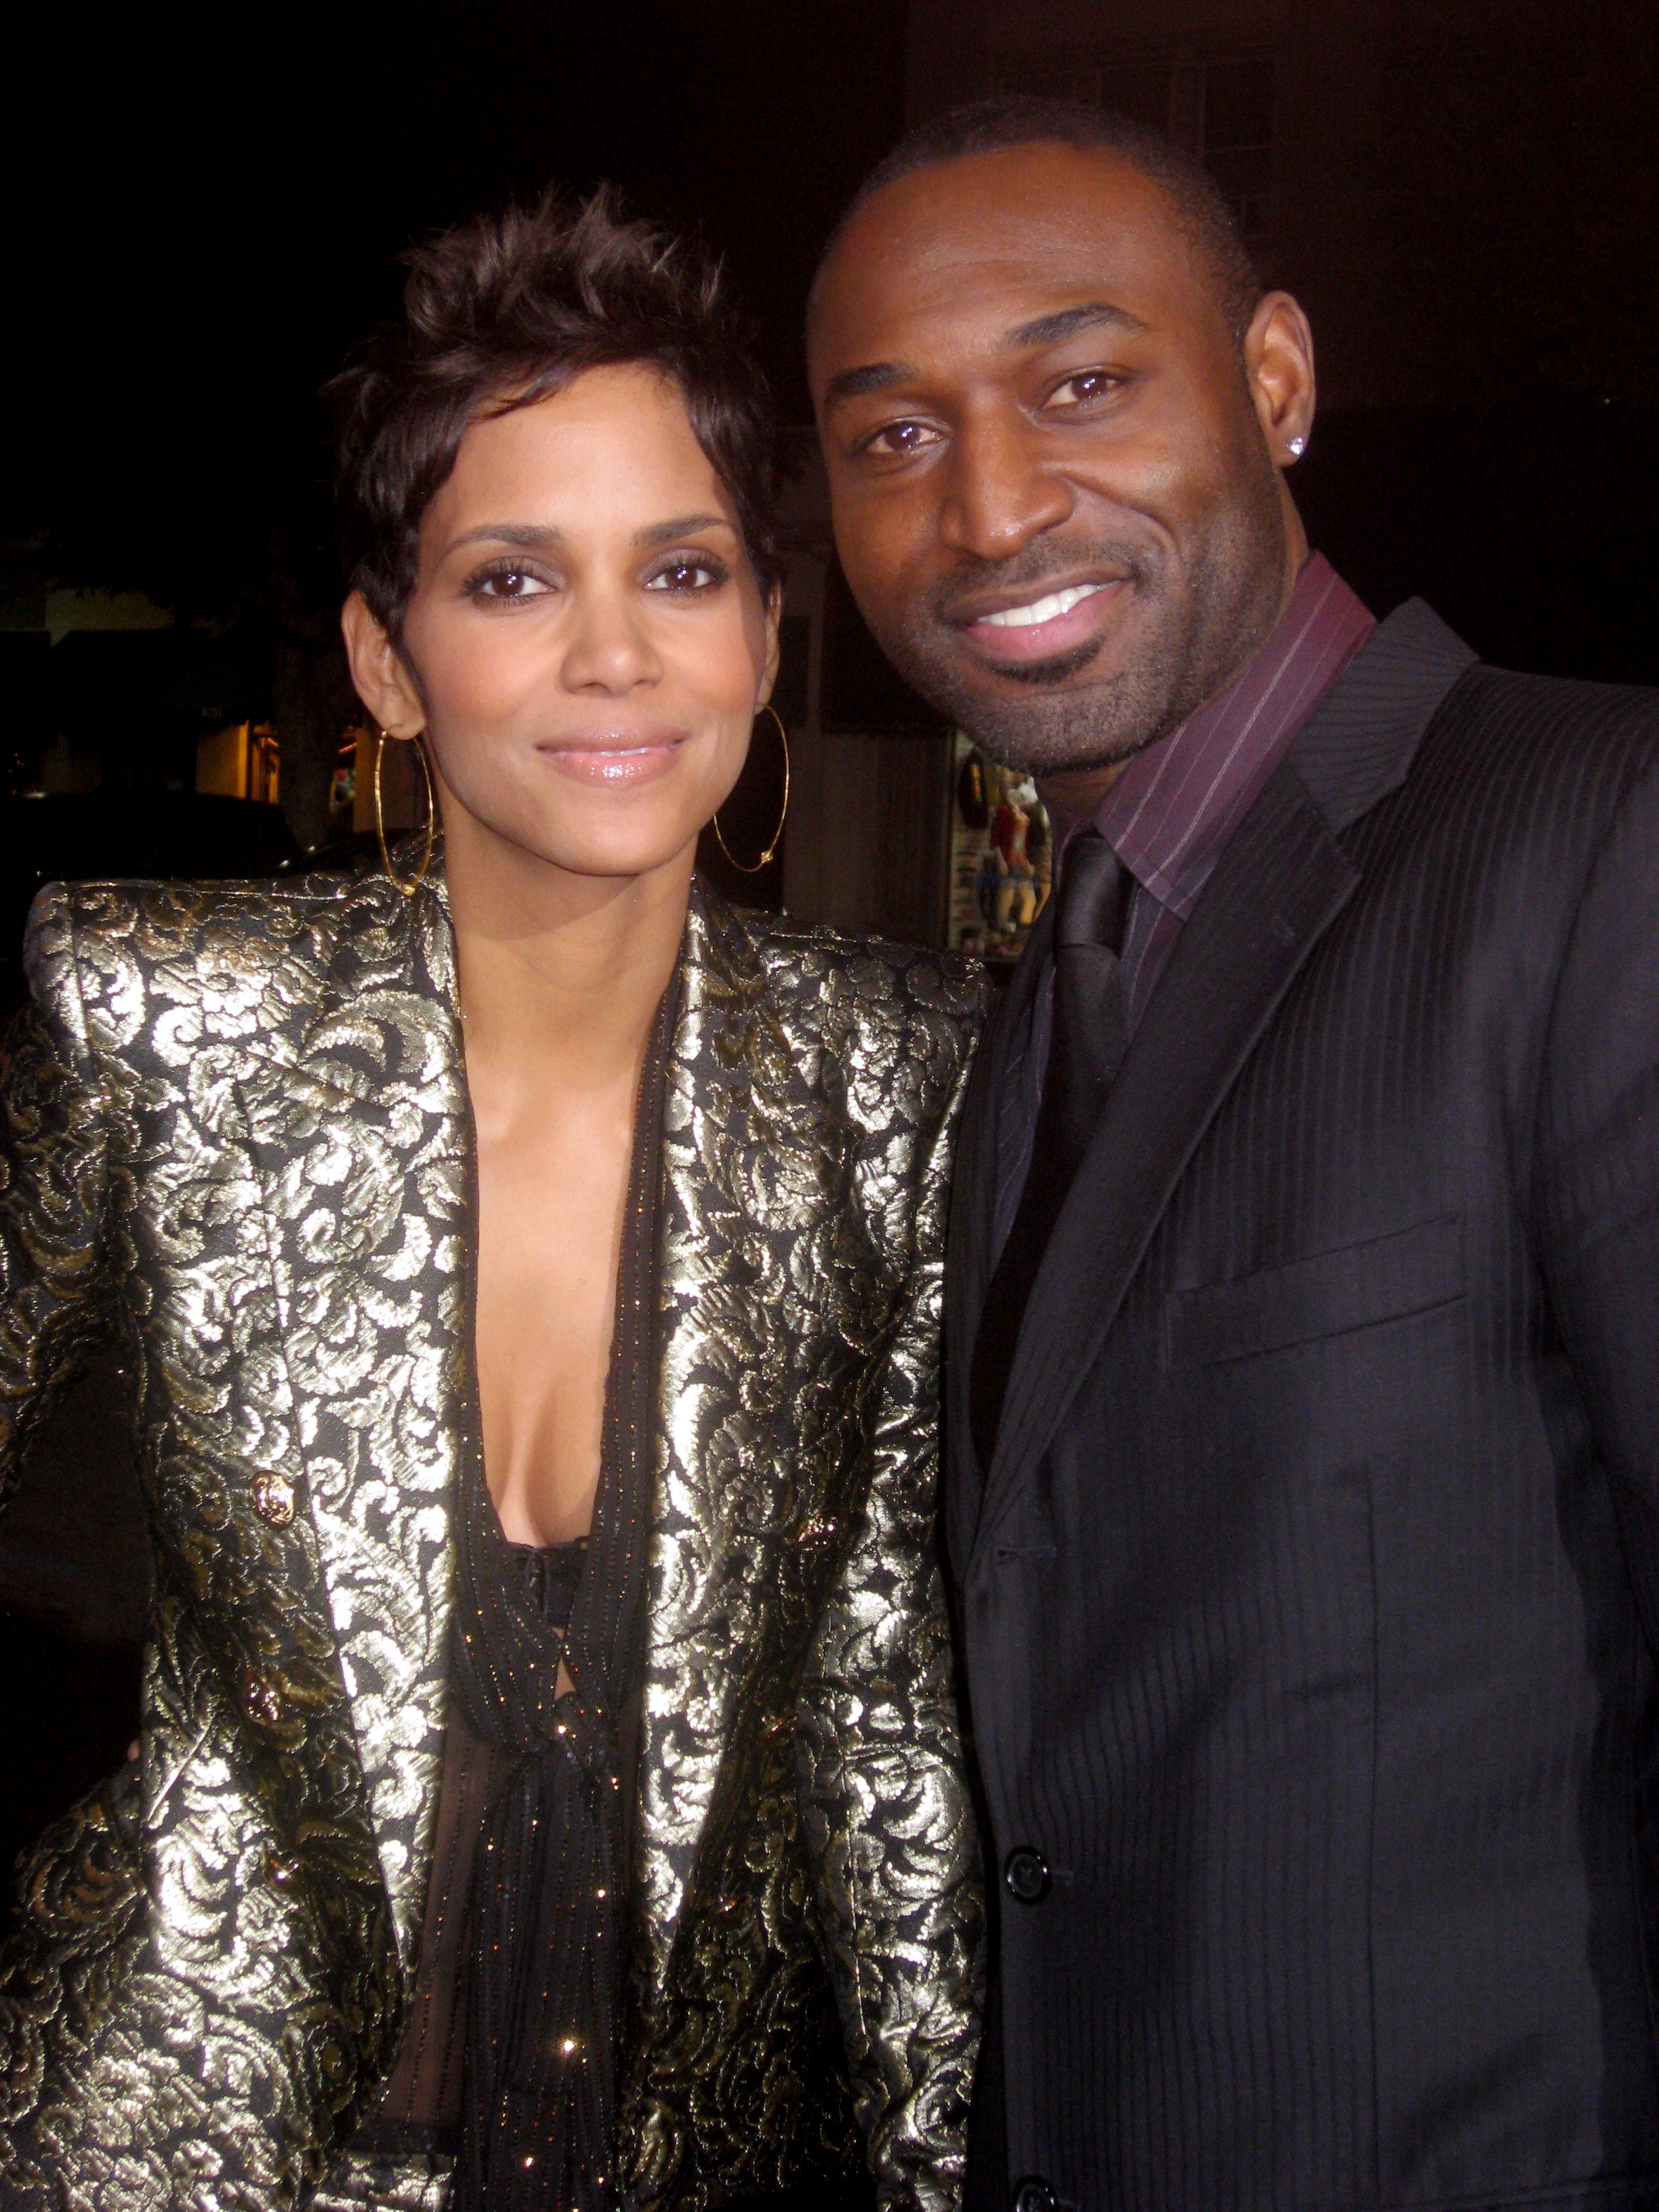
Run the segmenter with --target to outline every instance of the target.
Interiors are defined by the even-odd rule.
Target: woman
[[[0,1418],[9,1453],[98,1326],[131,1347],[158,1568],[141,1759],[49,1833],[30,1863],[5,1985],[5,2202],[82,2205],[704,2206],[779,2191],[835,2202],[941,2206],[958,2191],[981,1917],[932,1541],[943,1170],[977,1000],[963,974],[935,958],[734,912],[692,877],[696,839],[734,785],[776,667],[779,586],[767,514],[765,411],[712,271],[599,203],[470,226],[415,256],[404,322],[341,381],[341,497],[352,586],[343,619],[355,682],[388,743],[419,747],[442,827],[362,882],[49,890],[32,918],[32,989],[5,1070]]]

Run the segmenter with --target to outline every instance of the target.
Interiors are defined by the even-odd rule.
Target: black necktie
[[[1132,878],[1099,833],[1088,828],[1076,834],[1065,855],[1056,904],[1051,1038],[1031,1157],[1016,1216],[991,1281],[973,1351],[969,1380],[970,1425],[981,1470],[988,1469],[994,1452],[1006,1389],[1027,1303],[1046,1247],[1127,1045],[1127,1004],[1120,954]]]

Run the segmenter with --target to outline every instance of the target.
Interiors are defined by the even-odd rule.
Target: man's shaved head
[[[845,230],[866,201],[915,171],[952,161],[1018,146],[1048,143],[1113,152],[1162,190],[1212,277],[1227,323],[1241,340],[1261,293],[1260,276],[1225,200],[1198,160],[1150,127],[1080,101],[1011,94],[957,108],[918,127],[900,142],[866,177],[839,217],[820,258],[813,293]]]

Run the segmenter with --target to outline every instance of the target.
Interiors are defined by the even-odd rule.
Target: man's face
[[[1115,768],[1221,689],[1277,620],[1305,547],[1274,464],[1311,418],[1312,379],[1305,325],[1292,301],[1263,302],[1242,354],[1209,271],[1162,191],[1111,152],[1041,143],[944,162],[903,177],[860,209],[823,272],[811,315],[808,359],[829,471],[837,545],[854,594],[882,646],[914,686],[1007,764],[1068,782]]]

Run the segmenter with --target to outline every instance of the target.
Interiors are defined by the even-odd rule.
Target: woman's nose
[[[583,592],[574,607],[574,623],[568,636],[561,672],[566,687],[574,690],[594,689],[619,694],[659,679],[662,667],[643,613],[623,593]]]

